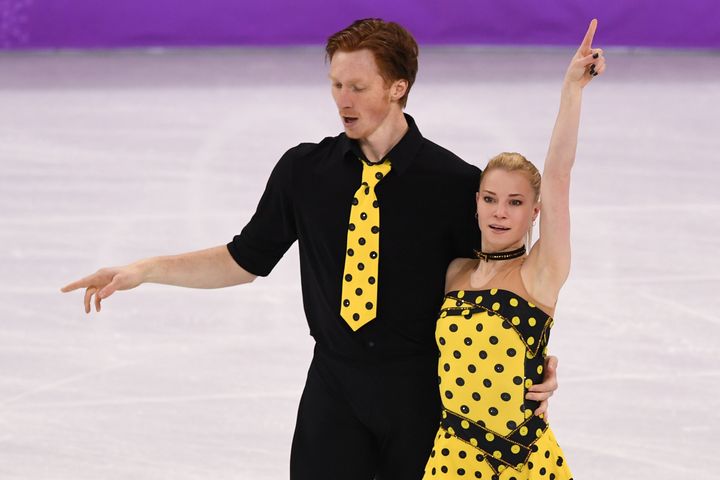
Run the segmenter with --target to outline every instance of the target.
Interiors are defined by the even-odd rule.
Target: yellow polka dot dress
[[[553,433],[543,418],[532,414],[540,403],[524,399],[529,387],[542,382],[544,358],[553,318],[530,301],[520,279],[520,268],[515,268],[499,283],[504,287],[471,291],[451,291],[445,297],[436,328],[436,338],[440,351],[438,370],[440,391],[443,407],[441,422],[423,479],[444,479],[481,478],[491,480],[569,480],[572,476]]]

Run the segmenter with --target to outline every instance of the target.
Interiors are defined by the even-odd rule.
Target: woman
[[[534,414],[538,404],[533,398],[531,386],[542,381],[543,362],[558,294],[568,275],[570,263],[569,184],[576,149],[582,90],[591,80],[606,69],[602,51],[591,46],[597,22],[593,20],[580,47],[570,63],[563,82],[560,107],[545,164],[543,181],[534,165],[518,153],[503,153],[493,158],[484,171],[477,197],[477,213],[483,246],[476,259],[458,258],[449,265],[446,278],[446,294],[436,329],[436,337],[440,350],[439,373],[443,415],[432,453],[427,463],[424,478],[479,478],[504,480],[539,479],[570,480],[571,474],[552,432],[543,416]],[[540,237],[526,256],[533,224],[541,212]]]

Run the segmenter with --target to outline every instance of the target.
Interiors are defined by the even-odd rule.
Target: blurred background
[[[285,150],[301,142],[317,142],[342,130],[329,90],[323,45],[326,38],[358,18],[381,17],[406,26],[421,43],[420,70],[407,107],[424,135],[480,167],[499,151],[520,151],[541,167],[556,113],[562,76],[592,17],[600,19],[594,45],[605,49],[609,69],[587,87],[572,192],[573,270],[560,299],[549,350],[560,358],[560,389],[551,400],[551,424],[577,479],[716,479],[720,470],[714,435],[720,426],[720,257],[716,254],[720,229],[720,121],[720,3],[708,0],[664,1],[363,1],[184,1],[0,0],[0,479],[287,479],[290,444],[298,401],[312,351],[301,301],[296,244],[268,277],[242,287],[205,291],[150,285],[109,298],[100,314],[84,315],[81,292],[61,295],[58,288],[103,266],[123,264],[145,257],[189,251],[227,243],[251,218],[272,167]]]

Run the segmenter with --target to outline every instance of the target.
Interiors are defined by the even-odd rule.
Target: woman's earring
[[[478,214],[479,213],[475,212],[474,216],[477,220],[478,216]]]

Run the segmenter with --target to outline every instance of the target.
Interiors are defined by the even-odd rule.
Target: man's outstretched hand
[[[92,274],[62,287],[61,292],[65,293],[73,291],[80,288],[85,288],[84,303],[86,313],[90,313],[94,296],[94,305],[97,312],[101,311],[101,301],[108,297],[118,290],[128,290],[136,287],[143,282],[144,273],[138,265],[134,264],[122,267],[117,267],[103,268]]]

